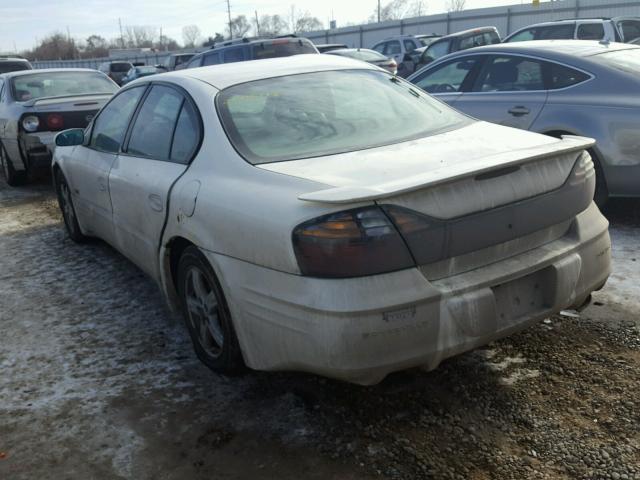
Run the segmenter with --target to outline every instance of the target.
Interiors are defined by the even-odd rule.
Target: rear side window
[[[185,101],[183,105],[176,125],[170,158],[173,161],[185,164],[189,161],[197,146],[199,138],[199,127],[196,113],[190,103]]]
[[[94,123],[90,142],[90,146],[99,150],[111,153],[118,153],[123,140],[132,114],[146,87],[136,87],[124,91],[113,98],[113,99],[100,113]]]
[[[224,50],[223,54],[224,58],[224,63],[231,63],[243,61],[245,60],[244,53],[244,47],[237,47],[235,48],[231,48]]]
[[[413,83],[420,87],[428,93],[448,93],[459,92],[464,82],[479,62],[479,56],[472,58],[466,58],[450,62],[429,71],[417,79],[413,79]]]
[[[538,61],[522,57],[506,57],[495,57],[487,62],[480,75],[473,91],[488,92],[524,91],[545,90],[542,71],[542,63]]]
[[[474,35],[462,38],[459,44],[459,50],[463,50],[475,47],[481,46],[488,45],[492,43],[491,38],[487,33],[479,33]]]
[[[569,24],[565,24],[545,26],[534,27],[524,30],[510,38],[507,42],[513,42],[533,40],[569,39],[574,38],[575,23],[571,23]]]
[[[208,54],[203,57],[203,60],[202,65],[205,66],[220,64],[221,63],[220,59],[220,55],[219,51],[214,53]]]
[[[174,129],[184,98],[181,94],[171,88],[159,85],[152,87],[140,110],[133,126],[127,150],[128,154],[163,160],[169,159]]]
[[[584,24],[585,23],[578,25],[577,34],[577,38],[584,40],[601,40],[604,36],[604,27],[602,23],[596,23]]]
[[[552,90],[564,88],[578,84],[590,78],[587,74],[562,65],[551,63],[546,63],[546,67],[547,69],[549,82],[548,89]]]

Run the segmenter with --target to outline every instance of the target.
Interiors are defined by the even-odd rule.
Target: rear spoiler
[[[103,99],[106,97],[111,97],[113,93],[93,93],[89,94],[77,94],[61,96],[43,97],[22,102],[18,102],[24,107],[45,106],[45,105],[63,102],[72,102],[76,101],[81,102],[89,102]]]
[[[304,201],[334,204],[351,203],[376,200],[458,180],[471,174],[478,175],[497,169],[524,164],[554,155],[583,151],[595,145],[595,139],[584,137],[565,135],[562,139],[552,143],[510,151],[479,158],[471,162],[466,162],[456,165],[448,164],[440,168],[407,178],[394,181],[365,186],[350,186],[330,188],[300,195],[298,199]]]

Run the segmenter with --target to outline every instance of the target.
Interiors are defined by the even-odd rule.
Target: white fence
[[[319,31],[309,32],[302,34],[317,44],[328,43],[342,43],[352,47],[371,47],[377,42],[391,35],[427,33],[446,34],[482,26],[496,26],[503,37],[518,29],[534,23],[569,18],[607,17],[624,16],[640,16],[640,0],[564,0],[542,3],[535,7],[527,0],[528,4],[468,10],[459,12],[418,17],[396,21],[391,21]],[[115,60],[107,58],[96,59],[44,61],[32,61],[34,68],[73,67],[97,68],[101,62]],[[159,52],[153,54],[132,56],[120,59],[132,62],[142,62],[148,65],[162,64],[166,57],[174,52]]]

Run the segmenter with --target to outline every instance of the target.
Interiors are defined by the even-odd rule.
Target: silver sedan
[[[500,124],[559,137],[566,134],[580,135],[596,139],[597,143],[590,151],[598,173],[596,201],[601,206],[609,196],[640,197],[640,154],[638,133],[640,129],[640,47],[627,44],[605,43],[571,40],[508,43],[477,48],[447,56],[412,75],[408,80],[459,110],[476,118]]]

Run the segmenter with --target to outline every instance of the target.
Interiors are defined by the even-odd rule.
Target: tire
[[[71,239],[77,243],[85,243],[89,238],[82,233],[78,222],[76,213],[73,204],[71,192],[63,173],[59,170],[55,170],[55,184],[58,202],[60,209],[62,213],[66,231]]]
[[[590,150],[588,152],[590,155],[594,164],[594,167],[596,175],[596,184],[594,196],[594,201],[601,210],[607,203],[609,198],[609,194],[605,176],[604,172],[598,159],[594,151]]]
[[[226,299],[211,265],[197,247],[191,245],[183,252],[178,265],[178,289],[183,315],[197,356],[203,363],[215,372],[229,375],[241,373],[245,368],[237,338]]]
[[[27,180],[27,171],[15,171],[2,144],[0,144],[0,169],[4,178],[8,185],[15,187],[16,186],[21,186],[25,184]]]

